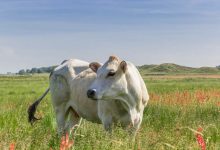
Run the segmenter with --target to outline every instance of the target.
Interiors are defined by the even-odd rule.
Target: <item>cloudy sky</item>
[[[137,65],[146,64],[158,64],[168,62],[195,67],[204,66],[213,66],[220,65],[220,0],[1,0],[0,5],[0,73],[12,72],[16,72],[21,69],[59,64],[63,60],[69,58],[76,58],[88,61],[105,61],[109,55],[115,54],[126,60],[133,62]]]

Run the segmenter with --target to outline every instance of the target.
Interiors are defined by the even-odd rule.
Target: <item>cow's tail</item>
[[[30,124],[31,122],[31,126],[36,120],[39,120],[39,118],[36,118],[35,115],[36,110],[38,105],[47,94],[50,90],[50,88],[48,88],[41,97],[34,102],[34,103],[29,106],[28,111],[28,120]]]

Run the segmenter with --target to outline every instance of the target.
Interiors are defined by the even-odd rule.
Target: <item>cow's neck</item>
[[[130,103],[131,107],[130,109],[134,109],[134,108],[138,111],[140,111],[140,108],[141,96],[139,91],[141,91],[140,83],[138,74],[135,72],[129,72],[129,67],[128,70],[125,74],[126,79],[127,83],[127,94],[128,102]]]

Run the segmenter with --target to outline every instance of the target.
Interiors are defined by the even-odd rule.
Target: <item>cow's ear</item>
[[[127,69],[127,65],[126,61],[122,61],[120,64],[120,67],[124,73],[125,73]]]
[[[97,62],[93,62],[89,64],[89,67],[95,72],[97,72],[98,68],[102,65]]]

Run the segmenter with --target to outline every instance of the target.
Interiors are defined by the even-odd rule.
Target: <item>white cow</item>
[[[54,110],[55,110],[59,133],[64,133],[69,131],[74,126],[80,123],[80,119],[83,118],[90,121],[103,124],[106,130],[111,131],[112,124],[121,124],[124,128],[130,127],[134,133],[139,127],[142,121],[144,108],[147,104],[149,98],[147,90],[144,82],[135,66],[129,62],[122,61],[118,58],[114,56],[110,56],[109,60],[103,65],[96,62],[89,64],[84,62],[79,66],[82,63],[75,64],[74,61],[68,61],[56,68],[50,77],[50,88]],[[34,113],[38,102],[29,107],[29,121],[35,121]],[[41,100],[49,90],[49,88],[40,99]],[[84,70],[84,69],[89,67],[91,68]]]
[[[133,131],[136,131],[139,127],[142,121],[144,109],[149,99],[149,95],[144,82],[138,70],[132,63],[120,60],[120,58],[114,56],[110,56],[108,61],[102,66],[97,63],[91,63],[90,67],[93,71],[97,73],[97,76],[90,86],[87,95],[93,99],[98,100],[98,115],[104,126],[106,130],[111,130],[112,123],[116,123],[118,122],[124,127],[132,127]]]

